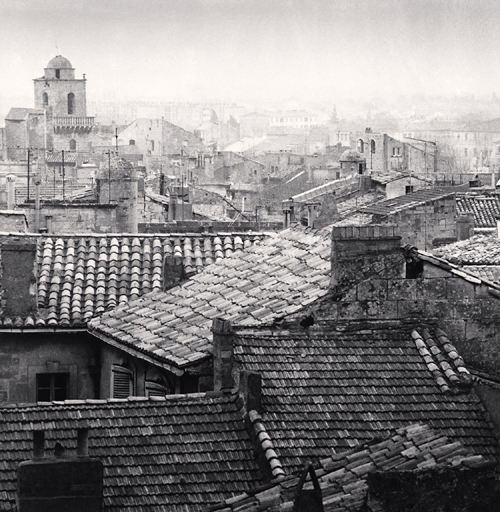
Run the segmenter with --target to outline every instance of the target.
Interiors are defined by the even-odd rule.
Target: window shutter
[[[169,389],[165,386],[162,385],[155,382],[146,381],[146,395],[147,397],[158,396],[164,396],[171,393]]]
[[[112,392],[113,398],[126,398],[132,395],[132,391],[133,375],[131,371],[124,368],[118,367],[114,367],[112,373]]]

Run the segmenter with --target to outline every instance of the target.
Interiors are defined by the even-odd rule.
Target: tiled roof
[[[328,292],[330,277],[330,229],[319,231],[297,226],[269,236],[238,255],[222,259],[185,283],[166,292],[151,293],[128,305],[106,313],[89,324],[89,330],[99,336],[104,336],[146,352],[164,362],[180,367],[194,363],[211,354],[212,342],[211,323],[213,318],[221,316],[244,325],[258,325],[297,311]]]
[[[249,247],[254,241],[264,238],[265,234],[238,233],[212,234],[112,235],[90,235],[57,237],[29,235],[37,238],[38,296],[39,315],[35,318],[20,319],[2,318],[3,328],[38,327],[83,327],[90,318],[122,304],[132,301],[149,292],[160,292],[163,288],[162,268],[165,257],[182,257],[185,271],[188,275],[202,271],[204,267]],[[4,240],[11,237],[7,235]]]
[[[464,269],[478,276],[482,279],[498,285],[500,284],[500,265],[464,265]]]
[[[344,451],[368,440],[415,422],[425,422],[477,453],[496,459],[500,454],[494,429],[486,418],[482,404],[470,387],[470,379],[458,355],[442,332],[428,333],[423,329],[394,322],[365,322],[358,325],[321,321],[308,329],[288,329],[286,325],[279,330],[269,328],[236,330],[234,358],[243,368],[262,374],[262,421],[274,445],[274,450],[286,473],[300,468],[306,460],[318,461],[334,452]]]
[[[380,441],[358,446],[353,450],[325,458],[318,464],[315,472],[322,491],[324,512],[356,512],[361,510],[368,492],[367,476],[369,472],[390,470],[394,471],[421,470],[439,467],[452,467],[456,469],[464,469],[486,467],[491,465],[483,456],[469,452],[460,442],[454,442],[441,433],[421,424],[414,424],[399,430],[390,437]],[[294,476],[228,500],[208,510],[215,512],[255,511],[268,512],[291,512],[300,476]],[[312,488],[310,480],[303,488],[307,490]]]
[[[353,177],[348,177],[332,181],[296,195],[292,197],[294,202],[307,202],[316,200],[325,195],[337,190],[342,187],[343,184],[348,185],[353,182]]]
[[[370,176],[372,180],[383,185],[390,183],[397,180],[405,178],[409,178],[425,182],[431,183],[432,181],[416,175],[398,172],[390,172],[386,173],[372,173]]]
[[[21,121],[25,120],[28,114],[33,114],[40,115],[45,113],[45,109],[24,108],[20,108],[12,107],[5,118],[5,120]]]
[[[32,430],[44,430],[46,451],[52,453],[56,442],[60,442],[69,454],[76,452],[77,428],[89,428],[89,456],[102,460],[104,468],[104,509],[125,512],[164,510],[180,512],[193,512],[263,484],[254,454],[254,446],[245,429],[240,403],[235,394],[220,395],[195,395],[171,395],[164,399],[94,400],[27,406],[18,405],[0,408],[0,510],[16,511],[17,467],[19,463],[32,458]]]
[[[480,228],[496,228],[496,216],[500,215],[500,204],[498,196],[476,196],[466,195],[464,196],[457,196],[457,213],[462,214],[471,213],[474,217],[474,226]]]
[[[459,265],[500,265],[500,240],[497,236],[480,235],[476,235],[468,239],[437,248],[431,253],[453,263]]]
[[[455,194],[455,190],[451,187],[449,188],[443,187],[439,188],[435,188],[429,189],[422,189],[412,193],[385,200],[360,209],[361,213],[388,215],[420,205]]]
[[[62,152],[58,152],[52,153],[47,153],[45,159],[46,163],[58,163],[62,164],[63,158]],[[76,153],[65,152],[64,157],[64,163],[75,164],[77,160],[77,156]]]

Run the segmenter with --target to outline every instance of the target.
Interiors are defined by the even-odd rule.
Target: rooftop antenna
[[[58,44],[57,46],[57,41],[55,42],[56,50],[56,55],[59,55]]]

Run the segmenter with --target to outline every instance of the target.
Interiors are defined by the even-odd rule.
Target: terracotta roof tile
[[[124,341],[120,333],[128,334],[127,343],[134,345],[140,343],[140,339],[134,337],[134,326],[142,323],[144,319],[153,318],[173,330],[167,333],[160,327],[151,330],[152,334],[163,333],[157,348],[161,349],[155,354],[180,367],[211,355],[211,318],[223,315],[237,318],[238,323],[262,323],[297,310],[328,293],[330,278],[330,230],[316,231],[309,228],[296,227],[272,235],[241,253],[224,259],[208,267],[185,283],[164,292],[153,292],[126,306],[106,313],[89,324],[90,330],[100,335],[109,336],[118,341]],[[181,341],[185,345],[182,353],[177,352]],[[241,270],[248,267],[249,280]],[[167,316],[162,318],[164,312]]]
[[[496,228],[496,216],[500,215],[500,202],[497,195],[491,196],[463,195],[465,196],[457,196],[457,213],[462,214],[471,213],[474,218],[474,226],[478,228]]]
[[[437,248],[431,253],[450,262],[461,266],[500,265],[500,241],[497,236],[485,235],[476,235],[468,239]]]
[[[385,471],[390,469],[399,471],[450,466],[457,469],[467,469],[471,467],[486,467],[490,465],[487,459],[468,450],[459,442],[452,442],[444,435],[424,424],[413,424],[399,430],[387,440],[377,442],[374,440],[367,445],[359,445],[353,450],[324,458],[317,466],[316,473],[322,492],[325,511],[332,512],[356,511],[360,509],[368,493],[367,474],[372,471]],[[256,510],[264,512],[290,512],[293,507],[293,502],[299,481],[299,475],[285,478],[276,483],[258,488],[206,509],[215,512],[233,512],[247,510]],[[313,489],[310,481],[303,486],[304,490]],[[392,449],[387,451],[389,445]]]
[[[175,251],[182,259],[187,273],[198,273],[217,258],[225,258],[223,251],[216,256],[214,240],[223,240],[228,254],[244,243],[249,248],[254,241],[264,238],[265,234],[241,233],[236,234],[224,233],[223,235],[213,234],[198,234],[194,235],[176,234],[125,236],[115,235],[108,236],[96,235],[53,237],[49,236],[38,236],[37,258],[38,276],[38,307],[42,316],[50,317],[50,325],[56,327],[81,326],[82,318],[86,321],[122,304],[137,300],[141,295],[163,290],[162,267],[164,258]],[[192,246],[197,246],[198,257],[195,265]],[[23,322],[17,322],[15,327],[24,328]],[[11,327],[11,322],[4,322],[4,326]]]
[[[336,451],[345,451],[356,444],[416,421],[425,422],[478,453],[499,458],[500,452],[493,428],[486,418],[481,402],[471,389],[471,378],[461,358],[444,333],[438,329],[433,331],[389,322],[366,323],[360,328],[345,329],[337,322],[319,321],[307,330],[288,329],[267,331],[265,327],[237,328],[235,343],[235,358],[243,368],[262,374],[262,421],[273,443],[276,454],[287,474],[300,468],[306,460],[318,461]]]
[[[253,453],[254,447],[246,431],[236,395],[214,396],[195,394],[152,398],[135,397],[131,400],[73,400],[55,404],[7,407],[0,410],[0,453],[2,462],[0,466],[0,510],[14,510],[17,491],[17,465],[32,456],[32,430],[45,429],[46,449],[52,451],[55,443],[60,442],[69,453],[76,452],[77,428],[89,428],[89,455],[102,461],[104,468],[104,509],[137,512],[158,509],[199,511],[222,500],[263,484],[258,466]]]

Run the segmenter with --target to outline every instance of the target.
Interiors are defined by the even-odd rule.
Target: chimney
[[[473,214],[470,213],[466,214],[462,214],[457,216],[457,237],[458,241],[465,240],[471,238],[474,234],[474,219]],[[497,228],[498,226],[498,219],[497,221]]]
[[[45,435],[44,431],[33,431],[33,457],[36,458],[43,458],[44,456],[44,447]]]
[[[368,225],[359,226],[334,227],[332,233],[331,286],[336,296],[340,299],[344,292],[350,289],[357,284],[373,276],[382,277],[400,277],[404,275],[404,258],[401,251],[401,236],[397,235],[397,226],[389,225]]]
[[[88,458],[87,444],[88,436],[88,430],[84,428],[78,430],[78,456],[67,454],[60,443],[55,443],[54,455],[48,456],[44,454],[44,431],[33,431],[34,451],[34,459],[22,462],[18,466],[17,482],[18,512],[27,512],[49,511],[54,512],[101,512],[103,497],[103,466],[100,460]]]
[[[316,229],[320,229],[335,222],[340,216],[339,215],[335,196],[335,192],[333,194],[325,196],[325,197],[321,205],[316,219],[313,221],[312,226]]]
[[[6,176],[7,184],[7,210],[13,210],[15,206],[16,203],[15,198],[15,188],[16,176],[12,174],[10,174]]]
[[[177,209],[178,197],[176,192],[174,192],[174,187],[171,187],[169,198],[169,200],[168,221],[172,221],[176,220],[177,213]]]
[[[248,412],[253,410],[258,412],[262,412],[262,381],[260,373],[245,370],[240,372],[239,387],[239,392],[243,399],[245,406],[245,410]]]
[[[1,244],[1,288],[3,292],[4,310],[3,314],[7,317],[24,317],[37,313],[36,263],[36,255],[37,247],[35,239],[24,237],[17,238],[12,237]]]
[[[234,380],[232,374],[234,358],[233,345],[233,333],[230,321],[219,318],[214,318],[212,324],[213,346],[214,391],[230,391],[234,385]]]

